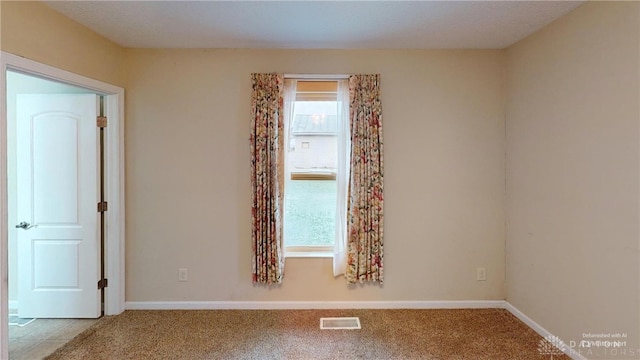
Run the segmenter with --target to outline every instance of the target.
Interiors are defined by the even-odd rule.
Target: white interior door
[[[23,227],[17,229],[18,265],[18,312],[21,317],[50,318],[98,318],[101,312],[100,293],[97,287],[99,276],[99,245],[97,204],[98,200],[98,154],[96,117],[98,100],[96,94],[44,95],[24,94],[17,97],[16,151],[17,159],[17,218]]]

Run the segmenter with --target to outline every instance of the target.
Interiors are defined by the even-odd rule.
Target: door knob
[[[30,229],[31,228],[36,226],[34,225],[32,225],[27,222],[23,221],[14,227],[19,228],[26,230]]]

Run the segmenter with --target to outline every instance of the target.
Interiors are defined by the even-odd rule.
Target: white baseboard
[[[195,310],[199,309],[206,310],[254,310],[301,309],[447,309],[470,308],[504,308],[504,301],[500,300],[462,301],[452,301],[188,301],[166,302],[125,302],[125,309],[130,310]]]
[[[19,309],[19,304],[17,300],[9,300],[8,303],[8,309]]]
[[[544,338],[549,337],[554,335],[539,324],[530,318],[507,301],[504,301],[504,308],[535,331]],[[563,350],[565,354],[575,360],[588,360],[588,359],[572,349],[567,346]]]

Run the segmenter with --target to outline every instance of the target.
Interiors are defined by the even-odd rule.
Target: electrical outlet
[[[486,268],[482,267],[478,267],[477,270],[477,281],[486,281]]]
[[[179,268],[178,271],[178,281],[180,281],[184,282],[188,281],[188,269],[186,268]]]

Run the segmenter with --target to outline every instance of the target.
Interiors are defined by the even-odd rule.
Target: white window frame
[[[285,258],[333,258],[334,254],[335,238],[333,239],[333,245],[321,246],[288,246],[284,243],[284,252]],[[285,74],[285,79],[294,79],[300,81],[335,81],[348,79],[348,75],[319,75],[297,74]],[[286,195],[286,186],[285,188],[285,197]],[[290,176],[289,172],[286,176]],[[287,143],[289,140],[287,137]]]

